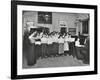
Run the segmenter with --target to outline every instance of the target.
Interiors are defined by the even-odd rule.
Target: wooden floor
[[[29,66],[25,63],[27,63],[25,59],[24,58],[23,64],[23,68],[41,68],[54,67],[65,67],[78,66],[85,66],[89,64],[85,64],[81,61],[83,60],[79,60],[75,58],[74,58],[71,56],[68,55],[66,56],[52,57],[45,58],[41,59],[41,58],[37,60],[37,63],[33,66]]]

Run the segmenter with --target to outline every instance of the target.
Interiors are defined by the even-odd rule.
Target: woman
[[[45,34],[44,33],[41,39],[42,47],[42,58],[45,58],[47,53],[47,39]]]
[[[59,46],[58,41],[58,37],[56,33],[55,33],[52,38],[53,40],[53,55],[54,57],[57,56],[59,47],[57,46]]]
[[[68,39],[69,37],[69,55],[72,55],[74,58],[76,56],[75,47],[75,38],[72,36],[71,35],[70,33]]]
[[[67,33],[64,38],[64,55],[67,55],[69,52],[69,44],[68,43],[69,39]]]
[[[31,34],[30,33],[29,29],[27,28],[24,34],[23,47],[23,54],[24,52],[23,57],[24,55],[27,61],[27,65],[31,66],[35,64],[36,62],[36,60],[34,50],[34,39],[31,44],[30,38],[29,38]]]
[[[48,56],[50,56],[50,57],[54,55],[53,50],[53,41],[52,34],[49,34],[48,38],[47,42],[48,40]]]
[[[76,48],[76,52],[77,54],[76,55],[77,59],[81,59],[82,60],[83,59],[83,55],[81,54],[81,50],[82,46],[80,45],[79,38],[78,38],[75,43]]]
[[[36,59],[35,46],[35,37],[36,31],[32,33],[29,37],[29,39],[31,43],[31,47],[32,53],[31,51],[32,55],[28,55],[31,57],[29,57],[30,61],[33,61],[31,62],[35,64],[36,63]]]
[[[64,54],[64,40],[63,36],[60,36],[58,39],[59,46],[59,50],[58,54],[60,55]]]
[[[38,60],[41,55],[41,41],[40,34],[38,32],[37,35],[35,39],[35,49],[36,57]]]

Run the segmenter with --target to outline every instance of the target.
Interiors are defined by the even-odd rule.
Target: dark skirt
[[[41,45],[35,44],[35,51],[36,57],[38,60],[41,55]]]
[[[71,55],[74,57],[76,57],[76,53],[75,42],[72,42],[71,45],[71,52],[72,50]]]
[[[26,55],[27,62],[27,65],[31,66],[32,65],[36,64],[36,55],[34,49],[35,45],[34,44],[30,45],[31,46],[27,49],[26,53],[27,57]]]
[[[80,60],[83,60],[84,57],[81,53],[81,49],[83,48],[79,47],[76,47],[76,58]]]
[[[43,43],[42,43],[42,51],[41,55],[42,53],[41,57],[44,58],[46,55],[47,57],[47,44]]]
[[[56,56],[58,54],[59,50],[59,44],[57,43],[53,43],[53,50],[52,48],[53,52],[53,55]]]
[[[53,44],[48,44],[47,48],[47,52],[48,56],[52,56],[53,54]]]
[[[74,53],[74,43],[73,42],[69,42],[69,55],[73,55]]]

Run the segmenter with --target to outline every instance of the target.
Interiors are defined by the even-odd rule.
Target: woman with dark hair
[[[58,36],[55,32],[53,36],[52,35],[53,41],[53,55],[54,57],[57,56],[59,47],[58,40]]]
[[[83,59],[83,63],[88,64],[90,63],[90,48],[89,50],[90,46],[90,42],[89,35],[86,39],[84,47],[81,49],[81,54],[82,54],[84,58]]]
[[[69,44],[68,43],[69,39],[69,35],[67,33],[64,38],[64,55],[67,55],[69,52]]]
[[[52,36],[53,35],[49,34],[48,38],[47,42],[48,40],[48,46],[47,44],[48,48],[47,46],[48,50],[48,56],[51,57],[53,52],[53,43]]]
[[[41,40],[42,46],[41,44],[42,50],[42,58],[45,58],[47,54],[47,41],[46,34],[42,34],[44,35],[42,36]]]
[[[83,55],[81,53],[82,45],[80,45],[79,38],[78,38],[75,43],[76,49],[76,58],[82,60],[83,59]]]
[[[29,41],[30,40],[32,47],[31,45],[32,55],[30,55],[30,61],[31,59],[34,64],[35,64],[37,59],[36,59],[35,46],[35,38],[37,31],[33,32],[29,37]]]
[[[36,62],[36,60],[34,50],[34,39],[32,39],[32,35],[34,34],[30,34],[30,32],[28,28],[27,28],[24,34],[23,45],[23,54],[24,52],[23,57],[24,55],[27,61],[27,65],[31,66],[35,64]]]
[[[59,45],[59,49],[58,54],[60,55],[64,54],[64,40],[63,36],[59,36],[58,41]]]
[[[35,47],[36,59],[40,59],[39,58],[41,54],[41,43],[40,34],[38,32],[35,38]]]

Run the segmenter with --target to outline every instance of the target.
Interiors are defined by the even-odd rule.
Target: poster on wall
[[[82,5],[74,4],[54,3],[39,2],[27,1],[11,1],[11,78],[14,79],[36,78],[51,77],[79,75],[97,74],[97,25],[97,6],[95,5]],[[89,31],[87,34],[89,35],[83,39],[84,35],[82,34],[81,34],[76,37],[71,37],[71,34],[66,33],[66,31],[61,36],[60,32],[58,32],[55,30],[61,27],[59,26],[65,27],[69,26],[69,32],[73,32],[76,33],[76,29],[74,25],[76,20],[77,20],[79,24],[83,20],[90,20],[86,24],[90,24],[89,25],[85,25],[85,22],[83,27],[88,27]],[[49,28],[44,29],[44,26],[41,24],[51,24],[51,26],[52,30],[54,26],[55,31],[51,32],[50,33]],[[29,30],[30,25],[37,27],[35,28],[34,28],[33,32],[30,33],[30,28]],[[25,18],[29,20],[28,21],[29,25],[27,27],[26,23]],[[61,22],[57,23],[56,22],[57,19],[61,20]],[[36,24],[43,27],[38,27]],[[26,30],[24,31],[23,28],[24,26]],[[23,11],[27,13],[27,15],[23,12]],[[84,33],[86,32],[84,28]],[[25,33],[23,35],[23,30],[24,32]],[[82,15],[82,17],[79,16]]]

